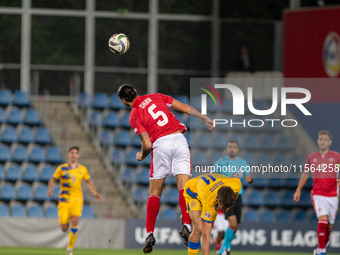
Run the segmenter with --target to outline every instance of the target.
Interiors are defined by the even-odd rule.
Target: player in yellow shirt
[[[200,247],[200,239],[202,234],[202,255],[209,255],[210,241],[210,235],[217,213],[218,208],[223,212],[228,211],[234,204],[241,189],[242,185],[238,175],[234,173],[231,178],[224,175],[216,174],[205,174],[192,179],[187,182],[184,189],[184,195],[189,213],[193,226],[193,230],[189,236],[188,247],[188,255],[197,255]]]
[[[79,147],[71,147],[68,152],[68,156],[69,162],[58,166],[53,176],[49,181],[48,186],[48,196],[52,196],[53,186],[56,180],[60,179],[60,190],[58,202],[58,216],[61,229],[64,233],[68,230],[70,220],[71,222],[71,227],[69,235],[69,241],[66,254],[71,255],[73,254],[73,247],[78,234],[78,230],[77,225],[82,213],[83,205],[83,197],[81,185],[83,179],[94,196],[98,198],[100,202],[103,202],[102,196],[97,192],[91,179],[87,169],[85,166],[78,164],[79,154]]]

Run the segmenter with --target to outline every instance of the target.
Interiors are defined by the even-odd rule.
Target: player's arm
[[[103,202],[103,199],[101,195],[97,192],[95,187],[91,179],[90,179],[86,181],[87,186],[93,195],[101,202]]]
[[[142,132],[139,136],[141,142],[142,148],[142,152],[138,152],[136,156],[136,158],[138,161],[142,161],[143,160],[148,156],[152,149],[152,144],[148,135],[147,132]]]
[[[214,128],[214,124],[212,120],[207,116],[206,115],[202,115],[199,111],[194,108],[175,99],[174,99],[171,105],[171,108],[175,110],[180,111],[187,114],[201,119],[205,121],[206,125],[208,126],[210,130],[213,130]]]
[[[48,196],[52,196],[53,192],[53,187],[56,180],[54,177],[51,177],[48,183],[48,194],[47,192]]]
[[[301,176],[298,186],[294,195],[294,201],[297,202],[300,200],[301,191],[304,186],[306,183],[309,177],[310,173],[310,169],[308,168],[307,170],[306,168]]]
[[[202,255],[209,255],[210,241],[210,235],[212,228],[213,224],[208,222],[202,221]]]
[[[248,163],[246,161],[244,167],[243,165],[244,169],[244,173],[243,175],[245,180],[250,184],[253,182],[253,177],[251,175],[250,167]]]

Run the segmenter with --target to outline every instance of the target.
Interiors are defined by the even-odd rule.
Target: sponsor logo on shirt
[[[196,207],[196,201],[192,201],[190,206],[191,208]]]
[[[135,127],[134,132],[137,133],[138,129],[136,128]]]
[[[313,162],[317,162],[317,158],[315,158],[314,157]]]
[[[204,217],[208,219],[210,219],[211,215],[211,213],[207,211],[206,213],[205,211]]]
[[[330,159],[329,157],[329,161],[332,162],[335,160],[331,157]]]

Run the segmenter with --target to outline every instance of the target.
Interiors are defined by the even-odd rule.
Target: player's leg
[[[79,216],[72,216],[71,219],[71,226],[69,234],[69,240],[67,250],[68,254],[72,254],[73,247],[78,235],[78,226]]]
[[[201,217],[202,211],[200,210],[190,210],[189,213],[192,223],[193,227],[192,231],[189,237],[188,248],[188,255],[197,255],[199,250],[200,244],[200,240],[202,233],[202,222]]]
[[[332,227],[335,222],[337,213],[338,203],[338,197],[330,197],[326,199],[329,200],[329,206],[328,223],[326,235],[326,247],[330,239],[330,235],[332,231]]]
[[[59,202],[58,205],[58,217],[60,225],[61,230],[64,232],[66,232],[68,230],[69,226],[69,204],[65,202]]]
[[[222,245],[222,241],[223,241],[225,236],[225,232],[228,227],[228,222],[225,218],[225,215],[222,213],[218,213],[214,224],[214,228],[217,232],[217,236],[215,240],[214,239],[215,248],[217,252],[221,249]]]
[[[186,242],[187,241],[191,231],[191,221],[187,208],[186,202],[184,196],[184,189],[186,182],[190,180],[190,176],[185,174],[178,174],[177,176],[176,174],[177,182],[177,186],[179,193],[179,203],[181,210],[182,218],[182,222],[183,226],[179,233],[184,238]]]
[[[313,195],[312,198],[314,209],[318,219],[318,226],[317,230],[318,238],[318,247],[316,251],[313,253],[322,255],[326,254],[326,242],[328,222],[328,214],[329,208],[326,197],[317,195]]]

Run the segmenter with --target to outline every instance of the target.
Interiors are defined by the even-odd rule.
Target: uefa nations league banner
[[[232,250],[271,251],[298,251],[311,252],[318,246],[317,235],[317,223],[245,223],[241,223],[240,228],[237,232],[236,237],[233,241],[232,246]],[[154,235],[156,239],[156,244],[155,249],[185,249],[184,243],[178,233],[181,227],[179,221],[164,221],[158,220],[156,224]],[[145,220],[135,219],[130,219],[126,221],[126,229],[125,248],[142,248],[146,239]],[[331,236],[329,245],[327,248],[327,252],[339,253],[340,249],[340,225],[335,223]],[[216,237],[216,231],[212,230],[212,238]]]

